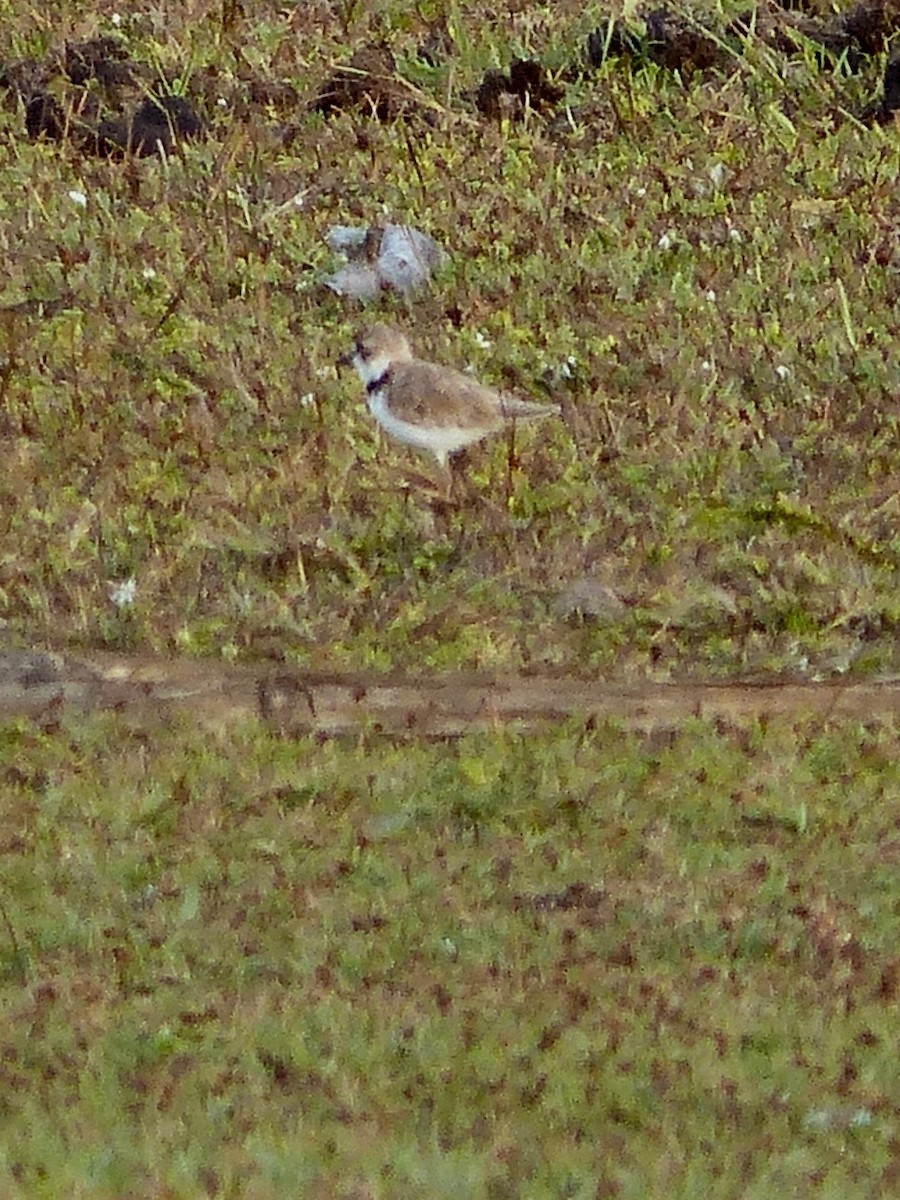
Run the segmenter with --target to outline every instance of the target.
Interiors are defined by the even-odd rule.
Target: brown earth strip
[[[267,666],[233,666],[196,661],[138,658],[94,653],[78,659],[48,652],[15,650],[0,653],[0,719],[41,718],[82,712],[121,711],[131,722],[150,722],[183,712],[205,725],[223,725],[260,717],[284,733],[346,734],[365,729],[412,737],[443,737],[496,728],[526,731],[573,718],[591,722],[613,721],[638,730],[674,728],[693,718],[716,719],[741,726],[753,721],[812,717],[829,721],[887,720],[900,713],[900,682],[806,683],[802,682],[666,683],[620,683],[569,677],[464,674],[427,677],[346,672],[325,673]]]

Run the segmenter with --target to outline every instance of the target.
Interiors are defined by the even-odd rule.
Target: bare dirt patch
[[[755,720],[814,716],[827,720],[863,720],[893,716],[900,708],[900,684],[893,682],[822,683],[748,680],[728,683],[618,683],[568,676],[460,673],[420,676],[401,673],[327,672],[264,666],[230,666],[206,662],[92,654],[77,658],[42,652],[10,651],[0,656],[0,716],[9,717],[79,711],[118,710],[148,722],[178,711],[190,711],[202,723],[222,724],[259,717],[286,733],[316,732],[335,736],[364,728],[409,737],[443,737],[499,727],[525,730],[564,720],[617,721],[631,728],[651,730],[676,727],[693,717],[742,724]]]

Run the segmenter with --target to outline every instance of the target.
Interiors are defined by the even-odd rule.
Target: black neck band
[[[380,376],[369,381],[366,385],[366,391],[369,396],[385,387],[389,383],[391,375],[390,367],[386,367]]]

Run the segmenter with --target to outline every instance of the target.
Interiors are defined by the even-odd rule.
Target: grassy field
[[[568,728],[532,738],[470,737],[452,746],[278,742],[255,730],[210,740],[187,728],[128,732],[112,717],[76,731],[9,730],[4,740],[3,889],[0,1171],[6,1196],[443,1197],[890,1197],[898,1186],[896,1007],[900,987],[896,733],[785,727],[731,734],[698,725],[655,740]]]
[[[0,0],[2,63],[36,59],[71,126],[116,99],[95,79],[78,92],[53,66],[70,41],[111,34],[141,67],[144,90],[163,78],[198,106],[208,134],[161,157],[104,159],[63,140],[26,138],[23,98],[8,88],[0,115],[0,608],[6,644],[409,672],[500,670],[633,679],[894,677],[898,668],[897,131],[858,119],[880,88],[887,51],[826,69],[812,44],[789,57],[754,39],[707,72],[616,60],[585,70],[584,43],[609,13],[569,3],[513,5],[499,22],[478,0],[287,5],[23,5]],[[896,1012],[898,992],[898,732],[893,726],[763,721],[744,729],[693,721],[654,737],[576,722],[524,738],[500,732],[445,741],[280,739],[260,724],[211,730],[172,720],[147,729],[116,713],[11,724],[0,737],[0,1194],[15,1197],[300,1197],[324,1200],[642,1198],[894,1197],[900,1187]],[[475,447],[460,468],[455,505],[439,504],[418,479],[429,463],[378,434],[355,377],[334,366],[359,323],[374,316],[403,323],[423,353],[563,408],[562,420]],[[366,310],[323,289],[333,224],[412,221],[451,253],[432,291],[409,301],[387,295]],[[323,84],[357,49],[384,40],[396,58],[403,115],[310,111]],[[485,70],[537,55],[564,93],[555,111],[480,116],[472,101]],[[572,590],[599,599],[592,620],[570,613]],[[430,62],[418,50],[436,29],[446,35]],[[731,14],[705,13],[718,32]]]

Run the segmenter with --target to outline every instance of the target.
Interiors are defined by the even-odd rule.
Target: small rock
[[[407,295],[429,284],[435,271],[447,262],[448,255],[433,238],[412,226],[388,224],[383,229],[342,226],[333,227],[326,236],[329,246],[349,259],[347,264],[325,278],[324,284],[337,294],[370,301],[386,289]]]

